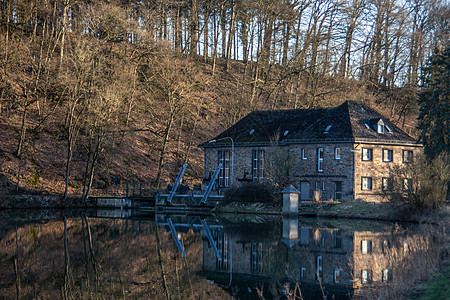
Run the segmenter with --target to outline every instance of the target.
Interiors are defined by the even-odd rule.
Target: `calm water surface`
[[[443,234],[442,229],[430,226],[373,222],[360,220],[292,219],[279,217],[167,215],[152,212],[102,210],[61,212],[59,211],[0,211],[0,298],[81,299],[108,299],[123,298],[171,299],[402,299],[416,281],[426,279],[429,270],[439,264],[439,249]]]

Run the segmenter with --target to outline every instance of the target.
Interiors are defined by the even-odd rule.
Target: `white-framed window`
[[[378,133],[384,133],[384,126],[385,128],[384,124],[379,123],[377,126],[378,127],[377,130]]]
[[[336,147],[335,150],[335,158],[336,160],[340,160],[341,158],[341,149],[340,147]]]
[[[392,270],[390,269],[384,269],[382,272],[382,282],[388,282],[392,281],[393,276],[392,275]]]
[[[361,271],[361,282],[364,284],[370,283],[371,281],[371,271],[366,269]]]
[[[318,280],[322,279],[323,273],[323,257],[321,256],[317,256],[316,261],[316,268],[317,272],[316,276]]]
[[[216,269],[219,270],[227,270],[229,267],[229,244],[228,235],[222,231],[218,231],[217,233],[216,246],[218,251],[218,255],[216,258]]]
[[[315,190],[323,189],[321,190],[325,191],[325,182],[317,181],[315,183]]]
[[[221,168],[219,172],[218,181],[218,186],[221,187],[229,187],[230,183],[230,151],[228,150],[219,150],[218,153],[218,162],[222,164]]]
[[[305,278],[306,274],[306,267],[302,266],[300,272],[300,278],[303,279]]]
[[[404,150],[402,151],[403,161],[404,163],[408,163],[413,162],[413,151],[411,150]]]
[[[362,160],[365,161],[372,161],[373,157],[373,149],[371,148],[363,148],[362,151]]]
[[[368,254],[372,252],[372,241],[370,240],[362,240],[361,243],[361,250],[362,254]]]
[[[361,189],[364,190],[372,190],[372,178],[370,177],[362,177],[361,184]]]
[[[393,181],[391,177],[383,177],[382,180],[382,190],[385,191],[391,191],[393,187]]]
[[[412,179],[408,178],[404,178],[403,181],[403,190],[406,191],[410,191],[412,188]]]
[[[390,247],[390,241],[388,240],[383,240],[382,245],[381,245],[383,253],[385,254],[389,251]]]
[[[261,242],[257,243],[256,242],[252,242],[251,247],[251,271],[254,272],[262,272],[263,266],[263,253],[262,244]]]
[[[323,148],[318,148],[317,151],[317,171],[319,172],[323,172],[323,168],[324,158]]]
[[[265,151],[263,150],[253,150],[252,153],[252,179],[254,182],[258,182],[262,179],[264,178],[264,163]]]
[[[339,283],[341,280],[341,268],[340,270],[337,266],[334,271],[334,283]]]
[[[383,158],[382,158],[384,162],[392,162],[393,160],[393,150],[391,149],[383,149]]]
[[[307,160],[306,151],[305,147],[304,149],[303,147],[301,150],[301,156],[302,160]]]

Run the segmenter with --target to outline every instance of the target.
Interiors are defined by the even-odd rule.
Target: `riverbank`
[[[11,194],[7,195],[0,195],[0,209],[47,209],[70,208],[92,208],[96,206],[95,202],[93,198],[84,200],[78,197],[71,197],[64,200],[62,196],[53,195],[33,194]]]
[[[450,217],[450,205],[445,203],[441,210],[427,211],[414,211],[406,207],[405,205],[395,204],[388,202],[379,203],[365,202],[349,202],[345,203],[333,202],[314,202],[304,206],[300,205],[299,210],[299,214],[306,214],[315,215],[321,218],[335,218],[358,219],[398,222],[404,222],[427,223],[436,224],[449,223]],[[280,207],[259,203],[251,203],[233,202],[224,206],[219,206],[213,210],[215,213],[256,214],[282,214]]]

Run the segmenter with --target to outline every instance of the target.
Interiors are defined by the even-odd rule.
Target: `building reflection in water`
[[[213,241],[218,251],[216,256],[209,238],[203,237],[203,252],[202,275],[222,286],[238,298],[258,298],[258,294],[270,298],[295,292],[305,299],[323,298],[346,299],[356,295],[374,296],[393,291],[392,284],[405,282],[412,272],[422,272],[416,268],[427,267],[427,262],[419,262],[416,258],[431,260],[438,255],[436,251],[430,251],[436,240],[426,234],[408,233],[399,226],[388,224],[372,229],[369,223],[368,228],[354,229],[336,228],[301,222],[297,219],[284,218],[281,226],[265,225],[228,225],[211,231]]]
[[[60,215],[55,215],[51,221],[39,211],[35,217],[32,213],[16,212],[7,219],[3,218],[0,233],[0,297],[15,298],[20,292],[21,298],[57,299],[65,285],[65,250],[70,255],[70,269],[73,280],[70,291],[75,300],[86,294],[110,299],[123,297],[161,299],[170,291],[178,299],[229,299],[230,295],[237,299],[292,299],[294,294],[300,299],[347,299],[351,297],[367,299],[392,299],[419,280],[427,279],[428,271],[439,263],[440,248],[446,243],[445,227],[373,222],[361,220],[305,219],[271,217],[271,221],[257,217],[245,218],[245,221],[226,221],[214,216],[188,216],[162,215],[154,212],[140,215],[138,211],[124,212],[97,210],[87,219],[85,212],[67,219],[67,231]],[[102,276],[97,270],[105,270]],[[69,242],[65,249],[64,239]]]

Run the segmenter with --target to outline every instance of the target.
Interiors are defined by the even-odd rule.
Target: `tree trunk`
[[[190,54],[197,54],[197,47],[198,39],[197,34],[198,34],[197,30],[198,24],[198,5],[197,0],[191,0],[191,15],[189,28],[190,36]]]
[[[175,27],[174,32],[175,36],[174,40],[175,46],[175,50],[179,52],[181,52],[182,38],[182,29],[180,12],[180,8],[177,4],[176,11],[174,25]]]
[[[216,10],[213,15],[213,27],[214,43],[213,48],[214,46],[213,55],[213,60],[212,71],[212,75],[216,74],[215,73],[216,60],[217,56],[218,38],[218,25],[216,21]]]
[[[283,66],[287,66],[288,60],[288,53],[289,47],[290,33],[291,27],[289,23],[290,22],[285,22],[283,30],[283,35],[284,39],[283,46],[283,51],[282,62]]]
[[[160,184],[161,177],[163,168],[164,168],[165,158],[166,153],[169,139],[170,132],[174,119],[174,112],[172,111],[169,116],[164,133],[163,142],[161,148],[159,160],[158,165],[157,173],[154,186],[158,188]]]
[[[221,4],[220,8],[221,10],[221,16],[220,20],[222,36],[222,56],[224,59],[226,52],[225,54],[226,48],[226,11],[225,2],[224,0]]]
[[[232,5],[231,20],[230,29],[228,39],[227,50],[227,54],[226,58],[227,60],[226,71],[230,71],[231,56],[232,40],[234,36],[235,28],[236,5],[236,1],[232,1]]]
[[[245,16],[243,20],[241,22],[241,36],[243,56],[243,62],[246,63],[247,63],[248,59],[248,50],[249,52],[248,45],[248,29],[249,25],[248,21],[248,17],[245,13]]]
[[[62,65],[63,61],[65,44],[65,40],[67,29],[68,24],[67,23],[67,19],[68,11],[70,4],[70,0],[65,0],[64,4],[63,15],[62,30],[61,38],[60,57],[60,65]]]
[[[203,27],[204,37],[203,53],[204,57],[204,62],[207,62],[208,57],[209,37],[209,20],[210,10],[208,2],[206,5],[205,3],[204,14],[204,23]]]

